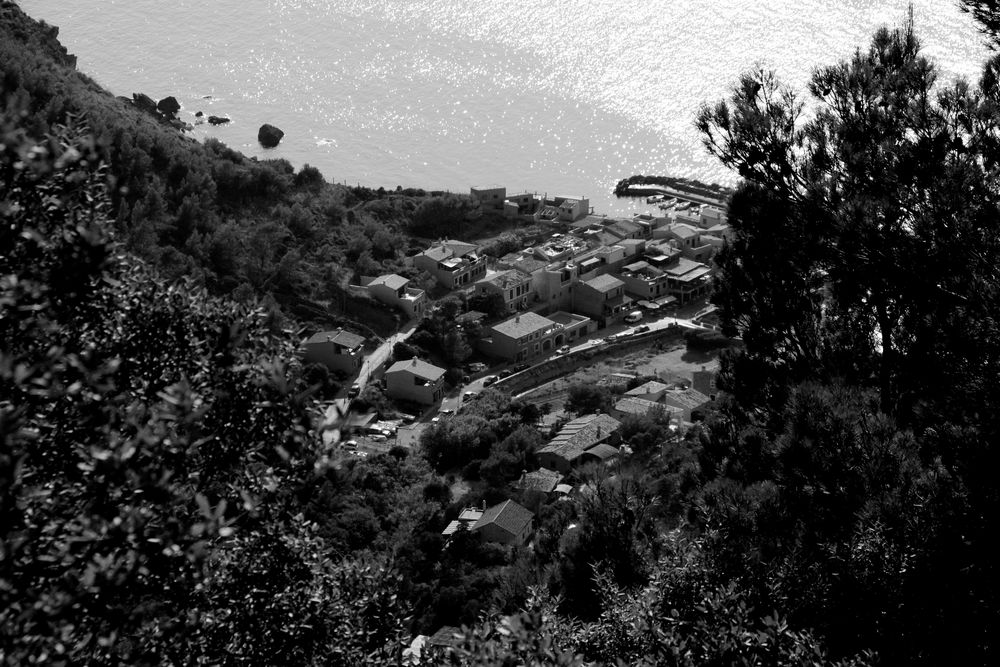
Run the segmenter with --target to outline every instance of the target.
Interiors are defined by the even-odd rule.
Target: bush
[[[688,350],[705,352],[729,347],[733,342],[720,332],[712,330],[690,330],[685,333],[685,338]]]

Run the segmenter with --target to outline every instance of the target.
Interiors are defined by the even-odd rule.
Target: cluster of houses
[[[486,356],[517,364],[550,355],[553,351],[623,319],[637,308],[680,307],[709,294],[713,270],[709,262],[731,234],[724,209],[708,205],[684,205],[664,216],[639,214],[627,219],[592,215],[587,198],[544,197],[523,193],[508,196],[503,185],[472,188],[469,195],[483,206],[558,223],[563,231],[538,244],[490,261],[475,244],[450,239],[440,240],[408,259],[414,268],[423,270],[444,288],[480,295],[494,295],[502,299],[509,318],[484,328],[475,345]],[[430,405],[441,398],[445,370],[424,362],[399,363],[386,370],[386,390],[389,397]],[[402,275],[390,274],[365,278],[353,289],[402,312],[409,319],[421,319],[431,305],[427,294]],[[306,342],[305,358],[350,373],[360,368],[363,342],[358,335],[340,331],[318,333]]]

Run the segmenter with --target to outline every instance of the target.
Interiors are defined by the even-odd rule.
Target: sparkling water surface
[[[214,0],[206,3],[189,0],[21,0],[23,10],[60,28],[60,41],[78,57],[78,67],[117,95],[143,92],[157,99],[173,94],[183,106],[182,116],[191,123],[195,111],[232,117],[229,126],[197,126],[197,137],[214,136],[249,155],[283,157],[298,166],[309,162],[332,181],[392,188],[398,185],[467,192],[470,185],[503,184],[510,193],[521,191],[589,197],[597,213],[623,213],[646,208],[632,200],[615,200],[610,190],[618,179],[636,173],[680,175],[731,184],[733,176],[704,151],[692,123],[701,104],[723,99],[741,71],[758,66],[774,69],[785,83],[800,90],[813,70],[866,45],[876,27],[901,23],[907,16],[908,1],[734,0],[497,0]],[[987,51],[972,22],[952,0],[914,0],[914,20],[926,52],[941,68],[944,82],[960,76],[975,80]],[[268,121],[286,132],[278,149],[265,150],[256,143],[257,128]]]

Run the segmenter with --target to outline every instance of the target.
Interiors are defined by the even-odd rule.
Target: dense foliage
[[[726,333],[741,335],[746,349],[729,357],[722,383],[732,400],[705,437],[705,469],[716,473],[706,490],[703,522],[719,528],[718,548],[725,569],[753,584],[766,604],[788,611],[792,620],[817,629],[837,651],[874,647],[887,662],[988,664],[996,659],[990,635],[1000,613],[990,536],[1000,508],[996,482],[988,472],[998,464],[999,284],[994,267],[1000,248],[998,172],[1000,115],[995,59],[986,64],[978,87],[965,82],[941,83],[909,26],[877,32],[869,48],[813,74],[809,100],[800,100],[764,71],[744,75],[731,100],[704,109],[698,121],[709,149],[744,178],[729,207],[737,238],[723,253],[716,295]]]
[[[296,362],[293,337],[261,295],[294,309],[329,297],[359,316],[369,305],[350,302],[341,290],[349,274],[392,270],[422,281],[398,262],[411,230],[442,235],[478,215],[461,197],[332,187],[313,169],[249,160],[213,141],[200,145],[115,100],[76,72],[52,33],[4,2],[0,7],[0,490],[0,663],[33,664],[399,665],[411,636],[464,625],[455,649],[426,649],[423,665],[991,664],[1000,607],[989,537],[997,521],[998,294],[1000,118],[997,60],[987,63],[980,84],[938,84],[909,27],[878,32],[869,49],[815,74],[807,103],[786,92],[767,71],[744,75],[732,99],[704,110],[698,121],[709,149],[744,178],[729,206],[736,238],[722,253],[716,296],[724,333],[743,342],[725,351],[718,409],[703,425],[679,433],[664,415],[624,418],[620,434],[629,454],[608,466],[590,463],[566,476],[574,493],[559,497],[521,484],[545,438],[537,425],[545,410],[491,388],[424,432],[420,448],[360,458],[337,452],[338,424],[322,424],[315,399],[330,379]],[[534,512],[530,546],[487,545],[463,528],[446,540],[441,530],[464,509],[510,499]],[[395,356],[430,356],[454,367],[466,360],[476,327],[458,328],[461,299],[444,299]],[[570,388],[569,408],[580,414],[611,407],[613,392],[590,385]],[[687,341],[697,350],[729,341],[714,334]],[[384,398],[372,387],[361,399],[388,412]]]

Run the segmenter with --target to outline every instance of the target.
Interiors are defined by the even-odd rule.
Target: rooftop
[[[489,283],[503,289],[517,286],[531,280],[531,275],[517,269],[507,269],[484,279],[478,282]]]
[[[683,223],[675,223],[670,225],[668,229],[674,235],[681,239],[693,238],[699,234],[698,230],[690,225]]]
[[[549,315],[548,318],[552,321],[565,327],[569,327],[585,323],[591,319],[585,316],[567,312],[565,311],[558,311]]]
[[[418,359],[415,356],[413,359],[396,362],[386,371],[386,375],[398,372],[407,372],[432,382],[437,380],[444,375],[445,369],[440,368]]]
[[[639,396],[657,394],[669,390],[671,386],[658,381],[652,380],[625,392],[625,396]]]
[[[625,414],[641,416],[647,416],[655,412],[664,408],[663,404],[636,396],[624,396],[614,406],[615,410]]]
[[[534,312],[529,311],[518,315],[512,318],[493,326],[494,331],[512,338],[517,339],[529,334],[555,326],[555,322]]]
[[[512,500],[507,501],[489,508],[483,514],[479,520],[472,526],[471,530],[475,531],[489,524],[493,524],[513,535],[520,534],[533,517],[533,513]]]
[[[710,274],[711,270],[707,265],[682,257],[681,257],[675,265],[662,269],[672,278],[687,282],[701,278]]]
[[[585,454],[594,456],[604,461],[619,455],[619,449],[610,445],[602,443],[586,450]]]
[[[711,398],[694,389],[690,389],[672,391],[665,393],[663,400],[678,407],[691,410],[696,409],[711,401]]]
[[[538,449],[536,453],[553,453],[567,460],[572,460],[578,457],[585,451],[613,434],[620,426],[620,422],[609,415],[601,414],[599,415],[588,415],[568,422],[550,442]]]
[[[624,282],[617,278],[609,274],[604,274],[595,277],[582,283],[595,290],[602,293],[606,293],[625,286]]]
[[[407,285],[410,281],[408,279],[396,274],[386,274],[373,279],[368,285],[369,287],[379,285],[383,285],[392,289],[396,290]]]
[[[531,472],[524,473],[521,478],[514,486],[521,489],[539,491],[545,493],[550,493],[563,478],[562,474],[556,471],[550,470],[542,467],[541,469]]]
[[[331,342],[349,349],[353,349],[363,345],[365,341],[365,337],[340,329],[336,330],[319,332],[310,337],[306,342],[307,345]]]

